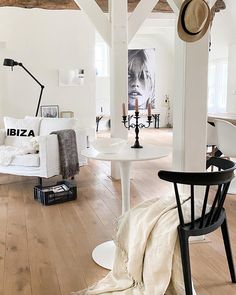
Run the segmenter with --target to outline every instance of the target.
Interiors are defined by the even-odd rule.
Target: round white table
[[[118,161],[120,168],[121,185],[122,191],[122,214],[130,209],[130,173],[131,163],[134,161],[141,161],[152,160],[164,157],[170,153],[170,149],[160,146],[147,144],[142,148],[139,149],[131,148],[129,144],[128,144],[117,153],[100,153],[92,147],[82,150],[81,153],[82,155],[95,160],[110,161]],[[114,260],[115,246],[113,241],[108,241],[97,246],[93,251],[92,256],[95,262],[99,265],[107,269],[112,269],[113,261]]]

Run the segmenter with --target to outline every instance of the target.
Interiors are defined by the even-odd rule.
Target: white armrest
[[[39,144],[40,164],[40,168],[44,176],[42,177],[49,177],[60,174],[59,153],[59,149],[57,135],[53,134],[48,135],[40,136],[39,137]]]
[[[82,166],[87,164],[87,158],[85,156],[81,155],[81,151],[86,148],[87,148],[88,144],[88,136],[84,130],[81,129],[77,130],[79,129],[75,130],[76,136],[77,149],[79,162],[79,166]]]
[[[4,145],[5,141],[6,134],[4,129],[0,129],[0,145]]]

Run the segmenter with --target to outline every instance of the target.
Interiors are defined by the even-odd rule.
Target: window
[[[105,42],[99,41],[97,41],[95,47],[95,61],[96,75],[99,76],[108,76],[108,48]]]
[[[228,68],[226,60],[217,60],[210,62],[209,66],[208,83],[208,112],[213,113],[225,112],[226,110],[227,94],[227,68]]]

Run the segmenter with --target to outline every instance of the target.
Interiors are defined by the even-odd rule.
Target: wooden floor
[[[114,220],[121,214],[120,182],[112,180],[109,175],[110,171],[109,162],[89,161],[89,165],[82,167],[80,172],[76,179],[78,184],[78,200],[57,205],[45,207],[33,200],[33,187],[35,183],[34,179],[0,176],[0,295],[68,295],[72,292],[86,287],[105,276],[107,271],[94,263],[91,257],[92,250],[96,245],[113,237],[114,233]],[[231,285],[220,232],[218,231],[208,237],[206,242],[191,244],[191,257],[194,283],[198,295],[231,295],[236,294],[236,285]],[[133,163],[132,170],[131,189],[132,205],[155,196],[168,193],[170,185],[159,180],[157,176],[158,169],[166,169],[171,167],[171,155],[163,159],[145,162]],[[141,141],[143,145],[148,142],[167,146],[171,148],[172,134],[170,129],[140,130]],[[230,230],[235,262],[236,262],[236,196],[229,195],[226,202]],[[99,137],[107,135],[99,132]],[[133,143],[133,133],[130,138]]]

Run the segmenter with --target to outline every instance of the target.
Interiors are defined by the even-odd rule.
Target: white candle
[[[127,116],[126,115],[125,103],[122,103],[123,116]]]
[[[135,98],[135,112],[138,112],[138,100],[139,99]]]

